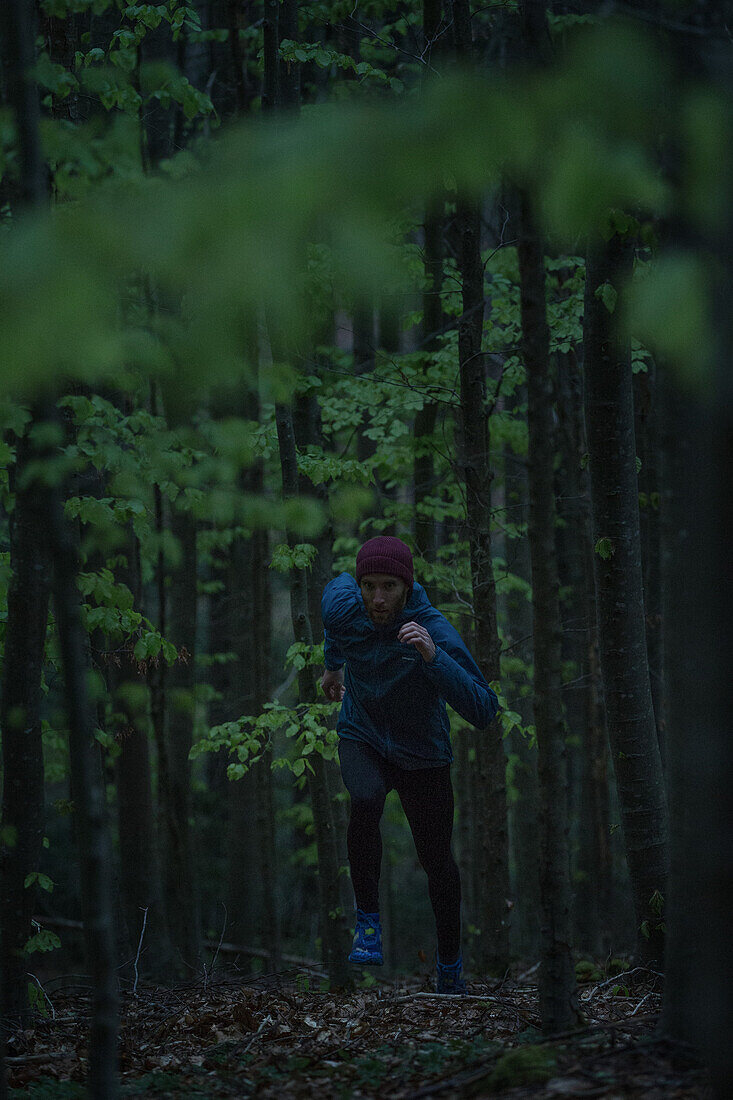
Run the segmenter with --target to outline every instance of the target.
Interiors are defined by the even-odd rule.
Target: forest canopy
[[[81,199],[76,194],[82,169],[63,120],[50,121],[44,135],[48,151],[67,158],[53,209],[25,221],[3,239],[1,356],[7,391],[25,393],[52,377],[92,382],[112,377],[117,385],[130,373],[177,379],[177,388],[192,395],[203,380],[247,378],[246,323],[254,306],[264,309],[296,348],[316,335],[326,312],[377,293],[384,302],[414,286],[414,271],[399,242],[412,208],[439,192],[477,196],[505,177],[535,193],[551,246],[575,251],[587,233],[609,236],[637,224],[651,246],[657,220],[683,215],[700,234],[722,221],[730,144],[729,118],[709,87],[680,82],[650,33],[624,21],[598,28],[573,30],[571,43],[551,68],[538,72],[449,75],[390,101],[324,104],[293,118],[232,124],[164,160],[151,177],[140,162],[138,129],[127,117],[111,123],[124,172],[114,163]],[[633,287],[629,322],[635,337],[652,344],[701,381],[712,351],[708,343],[710,272],[702,257],[669,248]],[[179,300],[180,308],[165,318],[130,315],[120,324],[120,286],[142,269],[154,280],[157,294]],[[678,188],[659,171],[658,137],[673,128],[679,151]],[[264,382],[275,387],[292,383],[289,363],[277,363]]]

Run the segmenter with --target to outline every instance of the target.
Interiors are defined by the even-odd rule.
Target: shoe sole
[[[383,966],[385,961],[383,959],[369,958],[370,959],[355,958],[350,955],[347,960],[354,965],[363,966]]]

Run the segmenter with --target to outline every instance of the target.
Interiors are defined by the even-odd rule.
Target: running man
[[[460,936],[461,887],[458,868],[451,850],[454,804],[450,773],[452,754],[446,703],[475,728],[486,729],[498,711],[498,701],[458,633],[430,603],[422,586],[414,581],[411,549],[397,537],[381,536],[366,541],[356,556],[356,578],[344,572],[325,586],[321,606],[325,635],[325,672],[320,682],[327,699],[343,701],[337,725],[341,773],[352,802],[346,841],[356,902],[356,926],[350,962],[382,966],[383,956],[378,891],[382,850],[380,822],[388,791],[396,789],[412,832],[420,862],[426,872],[437,933],[437,992],[464,993]]]

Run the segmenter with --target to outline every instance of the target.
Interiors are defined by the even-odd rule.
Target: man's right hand
[[[343,669],[334,671],[326,670],[320,681],[321,687],[327,698],[331,701],[342,701],[345,692],[344,683],[344,674]]]

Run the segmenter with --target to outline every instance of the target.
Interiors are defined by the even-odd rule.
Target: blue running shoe
[[[467,989],[465,981],[461,978],[462,964],[462,958],[460,955],[454,964],[443,964],[437,958],[437,994],[451,994],[458,995],[467,993]]]
[[[356,924],[352,950],[349,956],[349,961],[356,964],[381,966],[384,962],[382,944],[382,930],[378,913],[367,913],[357,908],[356,913]]]

